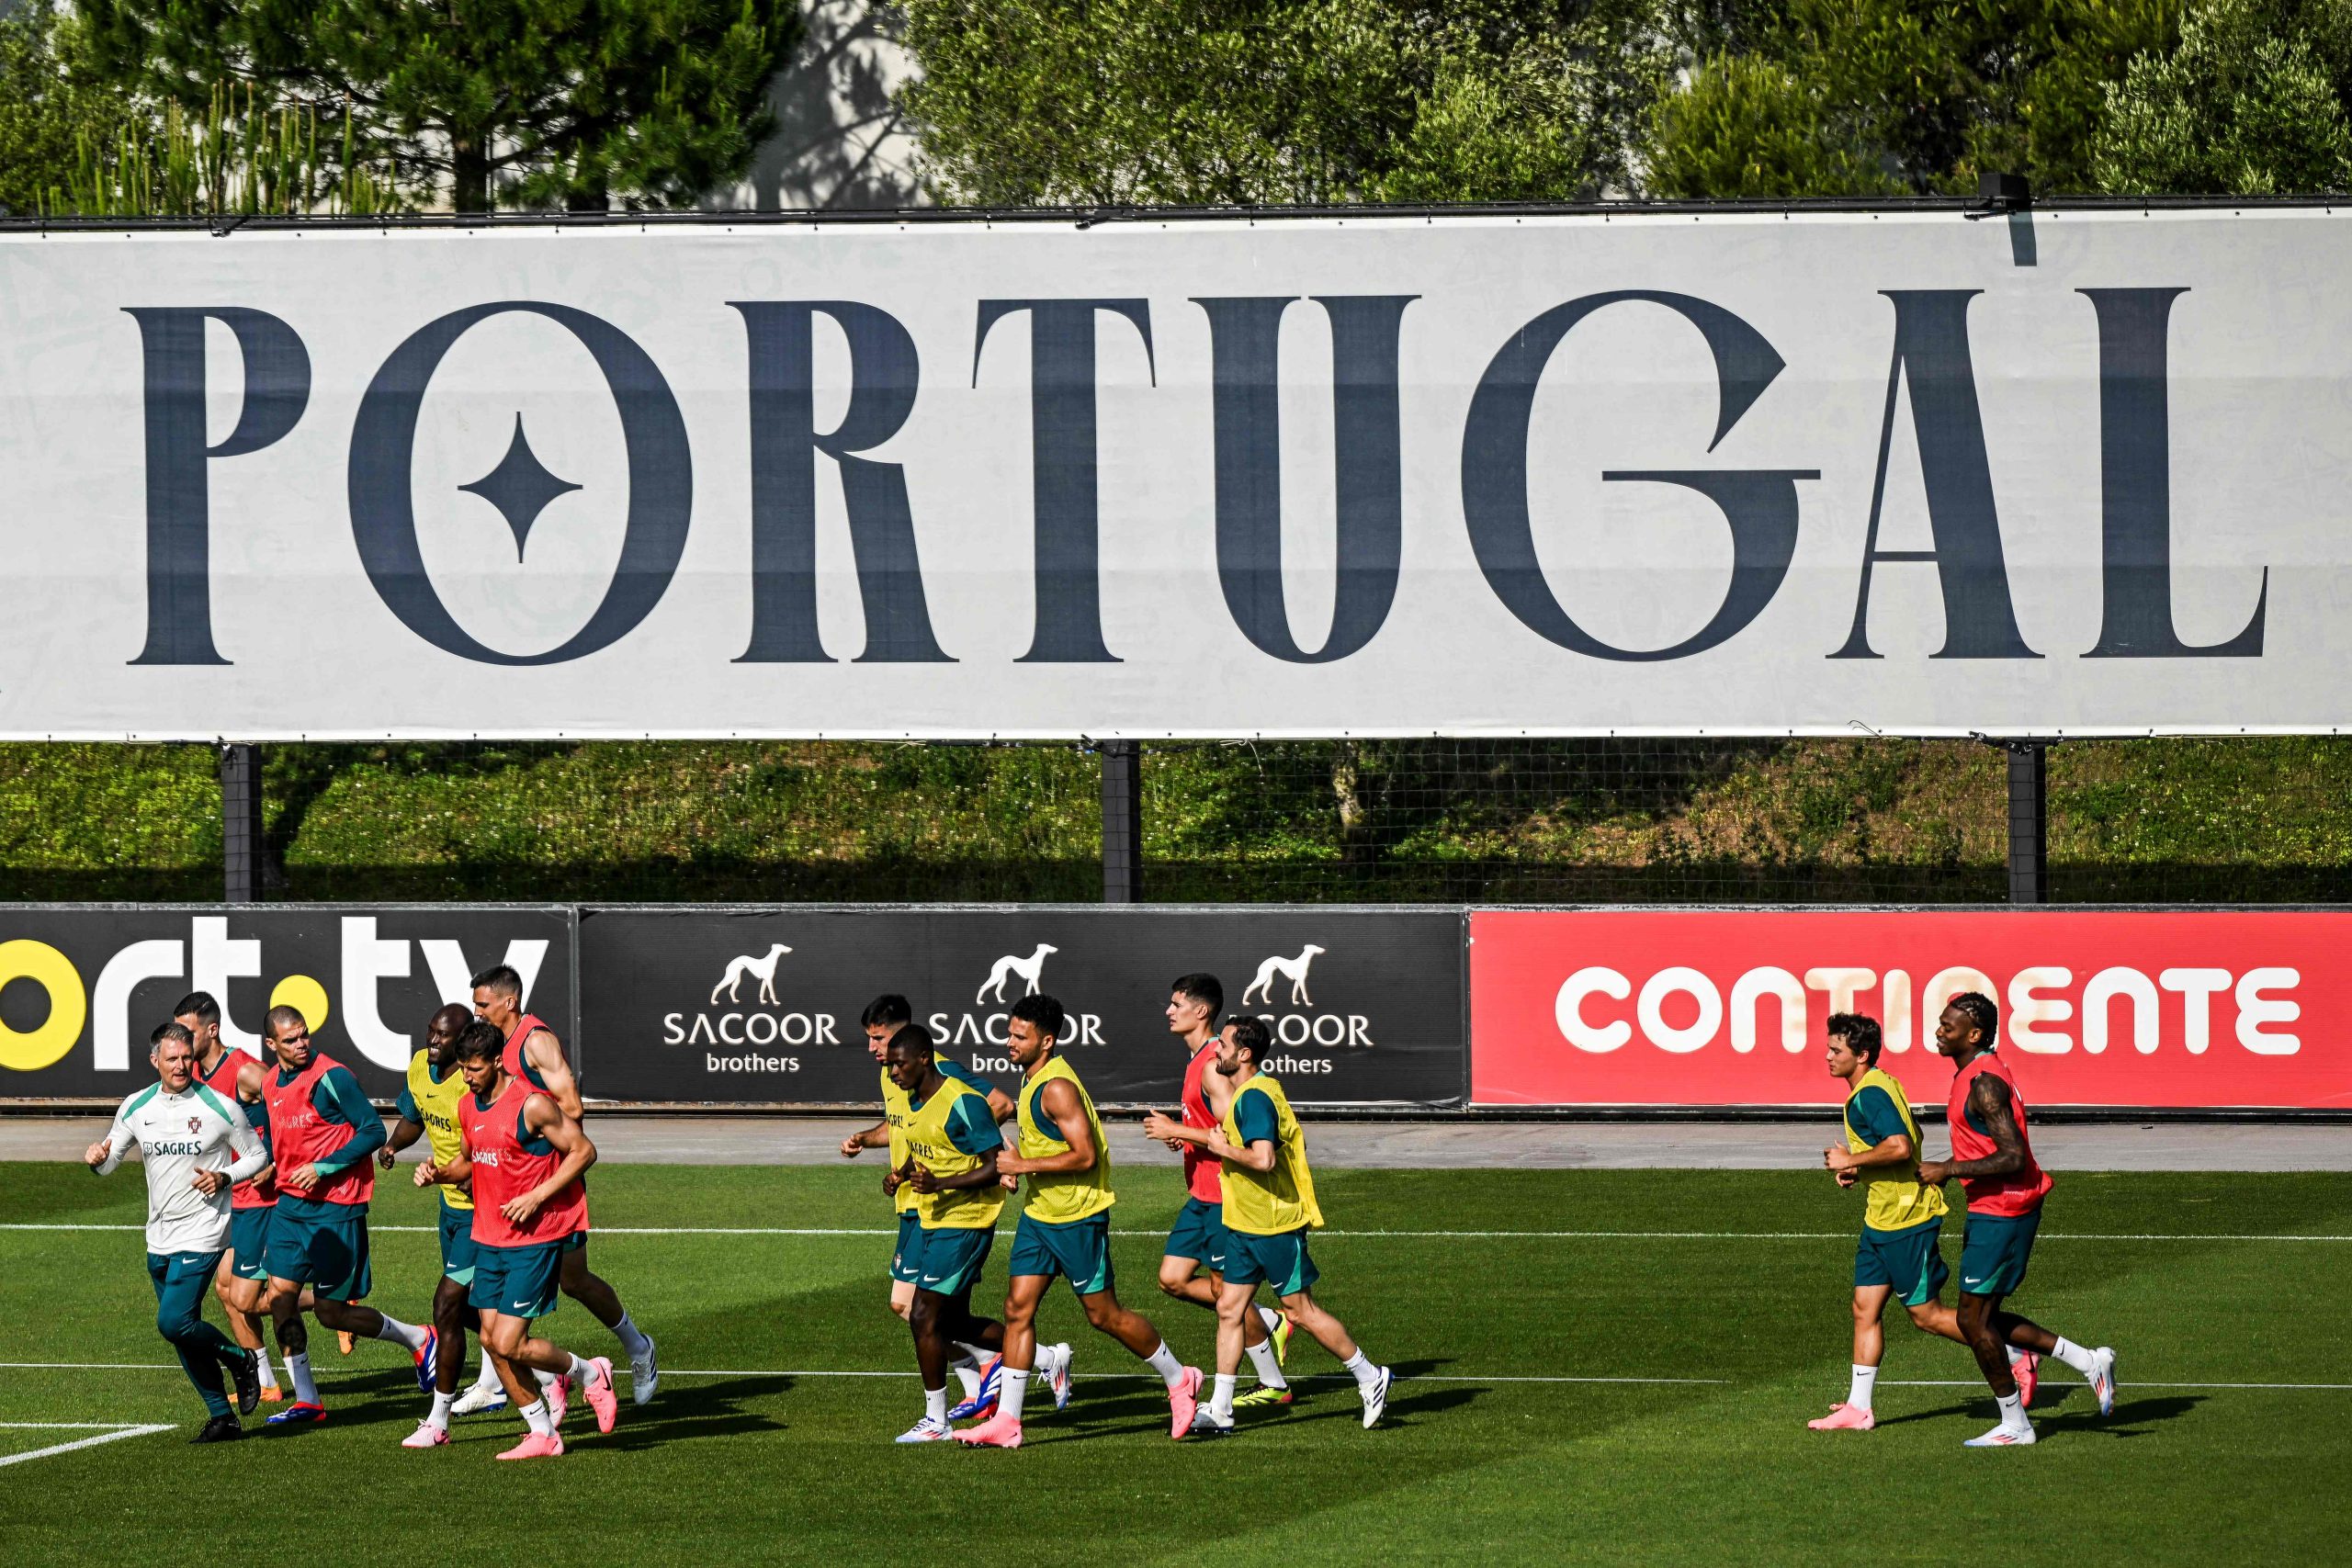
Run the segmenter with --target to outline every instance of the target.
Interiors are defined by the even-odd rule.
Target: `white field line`
[[[1535,1239],[1621,1240],[1853,1241],[1853,1230],[1824,1233],[1585,1230],[1361,1230],[1329,1229],[1315,1233],[1315,1239]],[[712,1226],[622,1227],[597,1225],[591,1235],[681,1236],[722,1235],[881,1238],[896,1236],[896,1229]],[[2352,1235],[2274,1234],[2044,1233],[2036,1242],[2060,1241],[2195,1243],[2203,1242],[2352,1244]],[[140,1232],[145,1228],[138,1224],[0,1224],[0,1231],[47,1231]],[[370,1225],[371,1234],[436,1235],[436,1226]],[[1113,1231],[1114,1239],[1161,1238],[1164,1231]]]
[[[0,1456],[0,1468],[127,1438],[174,1430],[172,1424],[148,1424],[133,1425],[69,1422],[40,1423],[8,1422],[0,1424],[0,1427],[15,1429],[54,1429],[58,1430],[102,1428],[94,1435],[22,1453]]]
[[[1605,1384],[1731,1386],[1737,1380],[1714,1378],[1551,1375],[1406,1374],[1396,1381],[1455,1383]],[[808,1369],[664,1369],[662,1378],[763,1377],[820,1379],[905,1379],[917,1375],[911,1371]],[[2326,1382],[2156,1381],[2133,1377],[2127,1385],[2134,1389],[2352,1392],[2352,1383]],[[177,1363],[46,1363],[0,1362],[0,1370],[46,1370],[76,1371],[116,1370],[181,1371]],[[1879,1386],[1937,1388],[1984,1388],[1983,1380],[1881,1380]],[[1091,1373],[1078,1375],[1076,1382],[1157,1381],[1157,1373]],[[1351,1373],[1306,1374],[1292,1382],[1353,1382]],[[2045,1387],[2082,1386],[2068,1381],[2044,1378]],[[62,1426],[78,1424],[41,1423],[23,1425]],[[140,1430],[164,1430],[169,1427],[146,1427]]]

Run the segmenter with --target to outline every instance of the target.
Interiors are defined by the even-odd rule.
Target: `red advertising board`
[[[1951,1069],[1928,1049],[1936,1018],[1951,995],[1979,989],[2001,1006],[2001,1046],[2030,1104],[2052,1106],[2352,1108],[2352,977],[2343,964],[2352,912],[1611,910],[1471,913],[1472,1103],[1487,1105],[1789,1105],[1835,1102],[1839,1091],[1822,1064],[1825,1020],[1833,1010],[1873,1014],[1884,1023],[1885,1066],[1922,1104],[1942,1104]]]

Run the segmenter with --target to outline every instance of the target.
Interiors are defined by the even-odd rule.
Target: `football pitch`
[[[921,1410],[908,1334],[884,1305],[889,1235],[877,1168],[601,1167],[591,1179],[595,1264],[662,1346],[662,1393],[602,1438],[578,1409],[562,1461],[494,1466],[522,1428],[509,1412],[459,1419],[448,1449],[400,1450],[422,1408],[405,1354],[368,1341],[347,1359],[313,1325],[326,1427],[189,1449],[201,1409],[153,1328],[136,1169],[102,1181],[69,1164],[0,1168],[0,1546],[15,1562],[220,1553],[351,1562],[706,1563],[729,1561],[992,1562],[1510,1561],[1510,1554],[1605,1562],[2207,1562],[2252,1550],[2288,1563],[2352,1558],[2352,1365],[2339,1311],[2352,1286],[2352,1185],[2339,1175],[2062,1173],[2018,1308],[2064,1335],[2119,1349],[2119,1408],[2103,1422],[2073,1373],[2051,1363],[2034,1412],[2042,1440],[2032,1450],[1963,1450],[1995,1412],[1965,1351],[1890,1319],[1875,1433],[1812,1433],[1804,1424],[1845,1393],[1855,1200],[1813,1172],[1333,1170],[1318,1179],[1331,1228],[1316,1238],[1320,1298],[1399,1379],[1384,1427],[1363,1432],[1352,1384],[1302,1333],[1289,1356],[1299,1404],[1246,1412],[1234,1439],[1170,1443],[1160,1387],[1056,1290],[1040,1331],[1079,1350],[1069,1409],[1035,1395],[1020,1453],[891,1444]],[[1125,1169],[1113,1225],[1120,1290],[1193,1365],[1212,1358],[1212,1319],[1153,1288],[1162,1235],[1182,1196],[1172,1170]],[[380,1186],[374,1215],[375,1304],[419,1320],[438,1273],[429,1203],[401,1170]],[[616,1354],[610,1337],[569,1302],[546,1327],[583,1354]],[[1010,1208],[978,1301],[1001,1301]]]

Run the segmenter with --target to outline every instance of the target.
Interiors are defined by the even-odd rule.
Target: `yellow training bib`
[[[1047,1158],[1067,1153],[1070,1147],[1041,1104],[1045,1087],[1055,1080],[1067,1081],[1077,1095],[1096,1151],[1094,1165],[1088,1170],[1025,1177],[1027,1194],[1024,1213],[1041,1222],[1061,1224],[1082,1219],[1108,1209],[1115,1200],[1110,1186],[1111,1158],[1093,1102],[1069,1065],[1057,1055],[1046,1063],[1023,1085],[1018,1104],[1018,1154],[1024,1159]]]
[[[1228,1229],[1253,1235],[1281,1235],[1305,1227],[1321,1228],[1325,1222],[1317,1201],[1306,1154],[1303,1132],[1279,1083],[1261,1073],[1249,1079],[1235,1092],[1222,1122],[1225,1138],[1237,1147],[1244,1146],[1238,1115],[1249,1095],[1261,1095],[1272,1102],[1276,1116],[1276,1160],[1271,1172],[1255,1172],[1228,1160],[1223,1165],[1223,1222]]]
[[[1882,1089],[1892,1100],[1913,1148],[1913,1156],[1905,1165],[1889,1168],[1900,1174],[1871,1179],[1868,1184],[1865,1225],[1877,1231],[1897,1231],[1945,1215],[1948,1207],[1941,1188],[1926,1187],[1917,1179],[1920,1137],[1917,1121],[1899,1081],[1874,1066],[1866,1071],[1849,1093],[1845,1107],[1845,1126],[1850,1153],[1861,1154],[1875,1146],[1875,1141],[1858,1133],[1852,1121],[1854,1103],[1867,1089]]]
[[[440,1082],[433,1081],[427,1052],[420,1050],[413,1055],[407,1069],[406,1083],[410,1098],[418,1111],[425,1130],[432,1160],[437,1165],[451,1163],[463,1152],[458,1106],[466,1090],[464,1077],[453,1065]],[[453,1209],[470,1210],[474,1205],[469,1193],[463,1187],[445,1186],[438,1189],[444,1201]]]
[[[908,1149],[916,1165],[938,1177],[952,1178],[979,1168],[984,1159],[957,1148],[949,1134],[948,1122],[958,1104],[969,1103],[968,1114],[993,1127],[986,1097],[971,1085],[948,1077],[931,1100],[918,1107],[910,1099],[904,1134]],[[916,1194],[916,1213],[924,1229],[974,1229],[993,1227],[1006,1196],[1001,1186],[992,1183],[986,1186]]]

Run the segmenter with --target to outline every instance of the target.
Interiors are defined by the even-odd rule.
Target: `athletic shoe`
[[[927,1416],[894,1440],[899,1444],[923,1443],[949,1438],[956,1435],[945,1422],[935,1422]]]
[[[1192,1429],[1199,1404],[1197,1396],[1204,1380],[1201,1369],[1187,1367],[1182,1370],[1178,1382],[1169,1389],[1171,1416],[1171,1438],[1182,1440]]]
[[[428,1396],[434,1394],[436,1377],[437,1330],[428,1325],[425,1330],[425,1341],[423,1347],[413,1352],[416,1380],[421,1393]]]
[[[502,1384],[494,1382],[488,1384],[474,1384],[460,1394],[451,1406],[453,1414],[462,1416],[491,1412],[504,1408],[508,1403],[508,1397]]]
[[[1285,1311],[1274,1314],[1275,1321],[1268,1325],[1270,1338],[1274,1347],[1278,1366],[1286,1366],[1287,1350],[1295,1327],[1294,1322],[1289,1313]]]
[[[2117,1355],[2111,1348],[2102,1347],[2093,1352],[2093,1367],[2087,1381],[2098,1401],[2099,1414],[2103,1419],[2111,1416],[2114,1409],[2117,1389],[2115,1372]]]
[[[1979,1437],[1965,1440],[1963,1446],[1977,1448],[2031,1445],[2037,1440],[2035,1432],[2030,1425],[2020,1428],[2012,1428],[2005,1425],[1998,1426]]]
[[[235,1415],[222,1415],[209,1418],[197,1435],[189,1440],[191,1444],[206,1444],[238,1439],[244,1434]]]
[[[552,1382],[542,1387],[542,1397],[547,1405],[551,1425],[559,1430],[568,1411],[569,1398],[569,1375],[558,1375]]]
[[[424,1420],[411,1436],[403,1439],[401,1446],[412,1450],[422,1450],[448,1444],[451,1440],[446,1428],[435,1425],[429,1420]]]
[[[323,1423],[327,1416],[326,1409],[319,1404],[297,1401],[289,1404],[287,1408],[267,1417],[266,1425],[282,1429],[311,1426]]]
[[[600,1434],[609,1434],[615,1426],[617,1411],[617,1398],[612,1382],[613,1370],[609,1359],[599,1357],[589,1361],[590,1374],[583,1381],[583,1392],[595,1418]]]
[[[245,1350],[230,1365],[238,1415],[251,1415],[261,1399],[257,1355]]]
[[[1196,1438],[1220,1438],[1232,1436],[1235,1425],[1230,1419],[1219,1421],[1208,1405],[1202,1405],[1197,1408],[1188,1427],[1187,1436]]]
[[[1057,1412],[1065,1409],[1070,1398],[1072,1364],[1074,1358],[1071,1347],[1065,1343],[1049,1347],[1052,1359],[1048,1379]]]
[[[956,1432],[952,1435],[957,1441],[973,1446],[989,1446],[1015,1450],[1023,1445],[1023,1428],[1020,1420],[1000,1414],[978,1426]]]
[[[259,1391],[259,1402],[276,1404],[283,1401],[285,1396],[279,1385],[273,1382],[262,1384]]]
[[[546,1457],[561,1457],[566,1450],[560,1435],[531,1433],[515,1447],[497,1454],[495,1458],[502,1461],[533,1459]]]
[[[339,1353],[345,1356],[352,1355],[356,1342],[355,1336],[351,1331],[337,1330],[337,1337]]]
[[[2040,1355],[2027,1351],[2009,1363],[2022,1408],[2028,1408],[2031,1406],[2039,1381]]]
[[[1834,1404],[1827,1416],[1808,1422],[1809,1428],[1816,1430],[1838,1430],[1848,1429],[1868,1431],[1874,1428],[1874,1412],[1871,1408],[1857,1406],[1844,1401]]]
[[[981,1370],[978,1393],[954,1406],[948,1413],[949,1421],[974,1419],[984,1420],[994,1415],[999,1404],[1002,1369],[1001,1356],[993,1356]]]
[[[1234,1403],[1237,1409],[1272,1405],[1287,1405],[1294,1402],[1294,1393],[1289,1387],[1261,1384],[1236,1398]]]
[[[1363,1427],[1369,1430],[1379,1422],[1385,1408],[1394,1375],[1389,1368],[1378,1368],[1376,1381],[1368,1388],[1359,1386],[1363,1404]]]
[[[632,1403],[642,1407],[652,1399],[657,1392],[660,1377],[657,1358],[657,1348],[651,1337],[648,1335],[643,1357],[631,1356],[630,1360],[632,1374]]]

